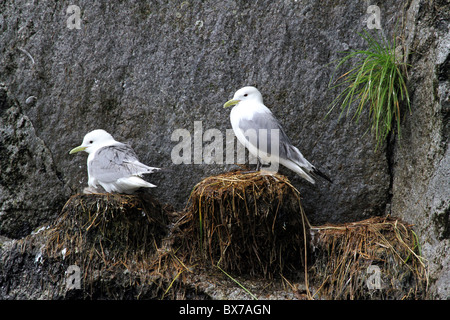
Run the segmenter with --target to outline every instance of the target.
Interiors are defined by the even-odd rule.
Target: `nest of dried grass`
[[[299,269],[303,264],[305,257],[305,247],[308,222],[301,206],[299,192],[292,186],[287,178],[281,174],[236,171],[209,177],[197,184],[193,189],[183,223],[183,232],[181,248],[191,253],[194,257],[201,256],[226,271],[268,278],[272,278],[281,273]]]
[[[86,249],[91,248],[110,255],[117,253],[125,254],[130,251],[135,251],[145,253],[151,253],[155,251],[155,243],[160,241],[167,232],[167,217],[163,214],[162,205],[151,197],[143,198],[134,195],[112,194],[78,194],[71,197],[66,203],[52,229],[52,234],[49,238],[48,247],[49,253],[58,254],[64,249],[66,258],[81,248]]]
[[[135,298],[141,294],[134,292],[124,297],[124,292],[107,292],[114,287],[124,287],[135,288],[144,283],[155,283],[154,292],[146,293],[147,297],[157,297],[162,295],[161,290],[168,284],[163,284],[163,278],[158,276],[166,270],[161,270],[161,266],[171,258],[157,247],[167,234],[167,215],[163,207],[159,202],[148,195],[144,197],[134,195],[112,194],[78,194],[71,197],[64,206],[57,221],[45,231],[47,240],[44,249],[45,255],[50,258],[62,259],[68,265],[75,265],[80,267],[82,276],[83,292],[90,293],[92,298],[110,297],[126,298]],[[111,281],[119,282],[119,285],[111,285]]]
[[[421,299],[425,298],[428,282],[426,265],[424,260],[420,255],[420,248],[417,237],[411,226],[395,218],[389,217],[373,217],[367,220],[337,225],[325,225],[311,228],[314,257],[314,263],[310,270],[314,277],[314,281],[318,288],[314,296],[323,299]]]

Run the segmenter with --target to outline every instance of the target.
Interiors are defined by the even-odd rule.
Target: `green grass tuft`
[[[401,57],[396,56],[396,47],[395,40],[391,43],[383,37],[380,39],[364,31],[363,35],[358,33],[368,44],[368,49],[351,52],[339,60],[335,70],[336,72],[346,61],[356,61],[355,67],[346,72],[333,82],[333,76],[330,82],[330,89],[344,87],[343,91],[332,101],[330,110],[327,115],[339,104],[341,105],[341,117],[345,110],[348,115],[353,103],[359,102],[352,119],[359,120],[362,112],[367,105],[370,109],[369,114],[372,124],[371,129],[375,134],[377,142],[376,149],[386,139],[396,122],[399,138],[401,120],[400,103],[405,100],[410,111],[410,100],[404,74],[407,64],[400,61]]]

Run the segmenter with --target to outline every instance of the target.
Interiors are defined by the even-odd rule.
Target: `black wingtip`
[[[333,182],[329,177],[319,170],[314,167],[313,169],[313,173],[318,176],[319,176],[328,181],[331,183],[333,183]]]

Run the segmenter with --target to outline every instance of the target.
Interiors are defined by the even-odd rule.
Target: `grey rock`
[[[52,155],[42,140],[37,136],[31,121],[27,116],[23,114],[20,108],[8,94],[7,90],[4,86],[0,86],[0,163],[1,167],[0,176],[0,234],[14,238],[19,238],[31,233],[34,229],[56,217],[65,201],[70,194],[60,178],[53,161]]]
[[[261,90],[268,105],[284,125],[290,137],[308,159],[334,179],[334,184],[321,183],[317,188],[307,184],[288,171],[284,171],[304,196],[304,206],[313,223],[349,221],[384,213],[389,189],[389,180],[384,149],[374,152],[374,141],[370,134],[364,135],[368,124],[363,120],[356,124],[347,119],[338,120],[338,109],[325,119],[333,95],[326,89],[335,65],[329,63],[339,56],[339,51],[349,47],[358,48],[364,43],[355,33],[365,28],[366,5],[358,4],[324,6],[321,2],[267,1],[253,5],[243,2],[154,2],[146,4],[136,1],[122,3],[94,4],[82,1],[78,5],[81,9],[81,30],[66,28],[66,4],[41,5],[37,11],[18,0],[13,8],[3,4],[5,22],[1,74],[51,152],[56,166],[67,186],[74,190],[83,190],[87,181],[85,156],[68,156],[68,150],[79,144],[84,134],[95,128],[104,128],[119,140],[129,142],[146,164],[172,169],[153,178],[158,186],[154,195],[180,209],[184,207],[192,187],[204,177],[226,171],[234,165],[212,164],[174,165],[170,157],[171,149],[177,144],[170,139],[175,129],[187,129],[194,136],[193,121],[202,121],[204,131],[214,127],[223,133],[231,127],[228,112],[221,107],[243,85],[255,85]],[[395,20],[397,13],[387,2],[383,7],[389,17],[386,21]],[[22,51],[14,49],[19,46],[32,56],[35,63]],[[37,98],[33,104],[25,103],[31,95]]]
[[[402,140],[394,146],[393,162],[392,213],[415,225],[416,231],[422,244],[424,257],[428,259],[430,277],[433,281],[430,291],[435,298],[448,299],[450,295],[450,271],[449,267],[450,235],[450,155],[449,151],[450,83],[450,31],[449,27],[450,13],[450,4],[446,1],[437,1],[432,5],[424,1],[412,1],[408,12],[407,27],[410,31],[405,43],[411,52],[410,61],[412,66],[410,76],[410,88],[413,101],[411,115],[406,115],[402,130]]]

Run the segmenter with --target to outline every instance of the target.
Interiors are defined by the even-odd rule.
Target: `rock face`
[[[319,183],[317,189],[298,178],[293,180],[304,196],[305,209],[313,221],[349,221],[384,212],[389,186],[386,154],[383,150],[375,152],[371,134],[363,136],[368,124],[362,121],[356,125],[350,121],[337,121],[339,110],[324,120],[332,97],[327,88],[334,65],[328,65],[342,50],[360,47],[363,41],[355,33],[365,27],[366,6],[352,4],[349,8],[344,5],[324,6],[319,2],[298,3],[294,1],[270,2],[254,6],[243,1],[218,3],[208,2],[150,3],[144,6],[138,1],[119,4],[95,4],[81,1],[81,29],[69,29],[66,3],[33,7],[20,2],[2,5],[2,79],[20,103],[39,136],[46,143],[65,184],[75,191],[81,190],[87,183],[86,156],[68,156],[68,150],[80,144],[84,134],[95,128],[104,128],[119,141],[127,141],[133,146],[142,161],[151,165],[171,168],[170,173],[152,177],[158,188],[154,193],[161,199],[183,209],[194,184],[209,175],[222,172],[233,165],[195,163],[193,154],[188,164],[174,165],[170,153],[178,142],[170,139],[176,129],[187,129],[194,145],[194,121],[201,121],[203,131],[214,128],[220,131],[225,142],[226,129],[230,129],[229,114],[222,106],[243,85],[256,85],[263,94],[266,103],[285,126],[286,131],[308,159],[334,179],[334,184]],[[37,97],[33,103],[24,103],[31,96]],[[285,169],[291,178],[296,177]],[[205,138],[204,147],[210,142]]]
[[[4,87],[0,87],[0,163],[1,167],[0,176],[0,234],[10,237],[18,238],[28,235],[35,228],[50,219],[54,219],[66,196],[70,194],[62,181],[53,161],[52,155],[45,143],[37,136],[31,121],[27,116],[22,113],[21,109],[9,95]]]
[[[0,179],[0,235],[15,239],[23,237],[42,224],[53,220],[71,194],[81,191],[87,184],[86,155],[69,156],[68,151],[79,144],[88,131],[98,128],[107,129],[117,140],[130,143],[145,164],[171,169],[153,175],[151,179],[158,187],[151,191],[155,197],[179,210],[185,206],[193,186],[203,178],[235,168],[232,163],[194,163],[194,153],[211,144],[210,139],[197,130],[194,135],[194,121],[200,121],[203,131],[216,128],[222,135],[224,148],[236,142],[226,138],[226,129],[231,128],[228,112],[221,107],[241,86],[254,85],[260,89],[267,105],[281,121],[291,139],[308,159],[333,179],[333,184],[321,181],[314,187],[285,169],[281,170],[301,192],[304,209],[311,223],[346,222],[389,213],[417,226],[425,257],[429,259],[432,297],[447,298],[450,281],[448,265],[449,229],[449,171],[448,138],[450,51],[448,5],[445,0],[432,1],[416,0],[406,4],[394,0],[381,3],[381,25],[386,35],[401,34],[410,65],[411,114],[405,114],[401,143],[395,139],[377,150],[365,116],[357,123],[345,117],[338,121],[339,109],[325,117],[336,92],[327,89],[334,67],[332,61],[341,56],[340,51],[365,47],[357,33],[367,28],[367,1],[338,1],[331,4],[311,0],[258,1],[255,5],[245,1],[103,2],[79,1],[80,29],[72,28],[76,11],[67,9],[72,3],[63,1],[34,4],[21,0],[0,2],[0,81],[5,84],[0,90]],[[171,151],[178,143],[177,128],[189,133],[194,152],[187,164],[173,164]]]
[[[411,115],[405,118],[401,143],[395,145],[393,164],[392,212],[397,215],[414,224],[423,246],[423,254],[429,260],[430,276],[435,280],[430,291],[437,297],[450,298],[450,221],[450,155],[449,151],[450,83],[450,4],[445,1],[438,1],[431,6],[420,1],[412,1],[407,14],[407,27],[410,31],[405,44],[415,53],[411,55],[411,62],[410,86],[414,104]]]

